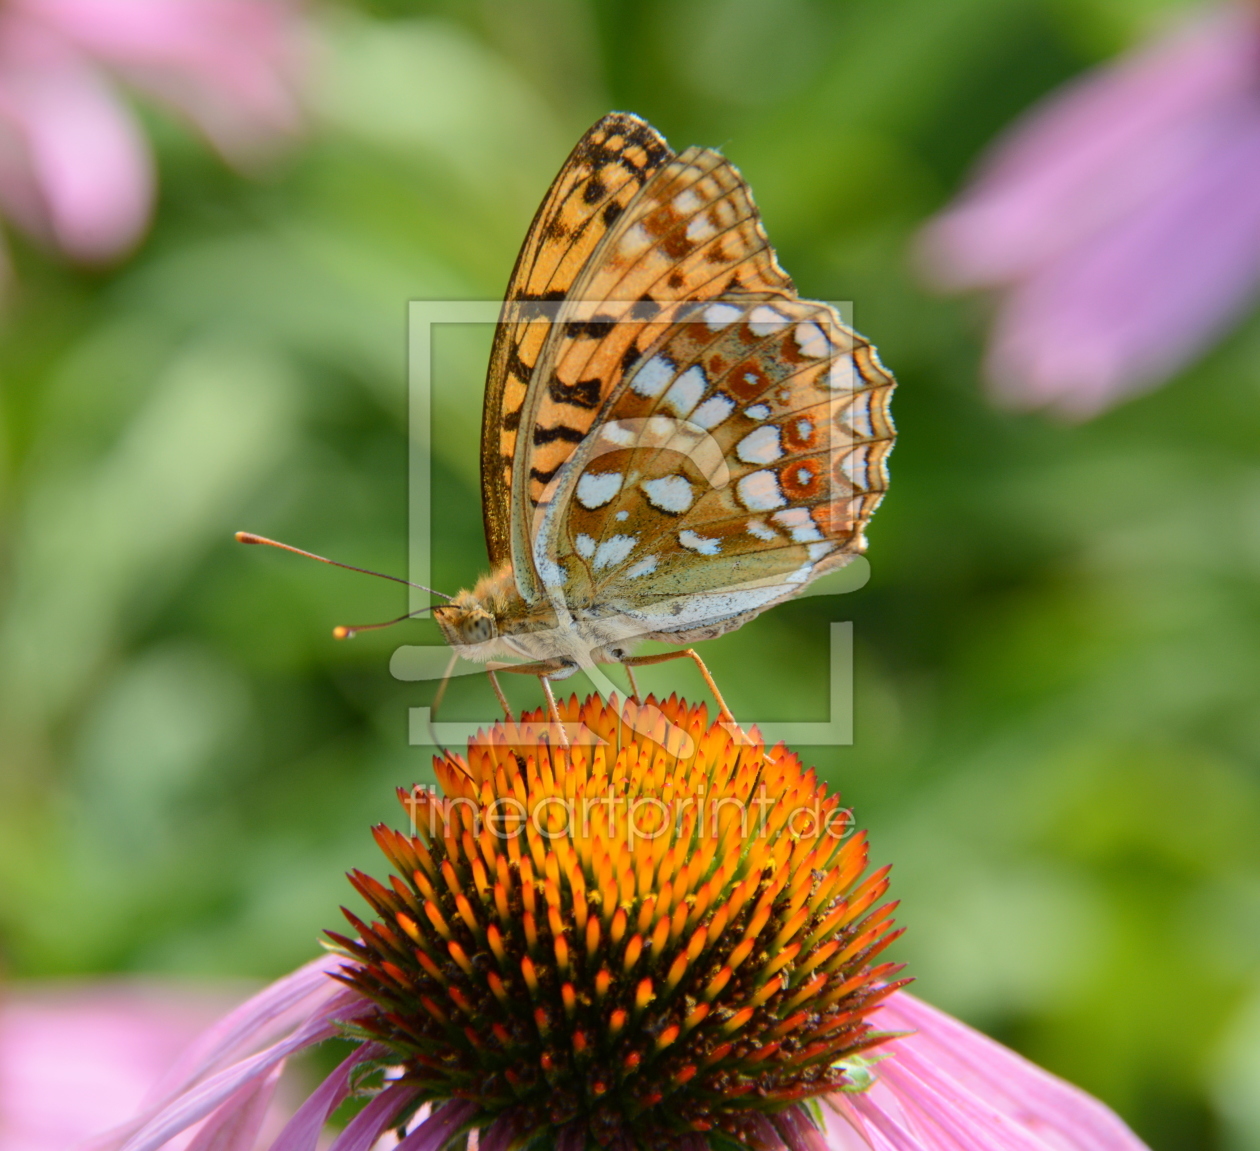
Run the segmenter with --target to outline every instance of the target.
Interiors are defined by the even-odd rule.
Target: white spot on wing
[[[749,316],[749,328],[756,337],[764,337],[783,329],[789,321],[782,315],[767,305],[760,305],[752,310]]]
[[[691,422],[705,429],[711,429],[725,420],[735,408],[735,404],[732,399],[723,393],[719,392],[705,401],[693,411],[689,418]]]
[[[769,417],[771,413],[770,407],[762,402],[745,409],[744,414],[749,418],[760,421]]]
[[[686,216],[695,212],[700,207],[701,202],[692,189],[688,188],[676,196],[672,202],[674,210],[681,215]]]
[[[833,390],[842,390],[853,391],[856,386],[856,373],[853,361],[851,356],[846,355],[838,358],[830,365],[827,375],[827,386]]]
[[[871,399],[869,395],[863,395],[856,399],[843,414],[842,419],[857,437],[867,438],[874,435],[874,430],[870,407]]]
[[[637,541],[637,537],[628,535],[614,535],[601,543],[595,553],[593,565],[597,571],[620,563],[627,557]]]
[[[795,341],[803,355],[813,358],[820,358],[829,354],[831,350],[831,345],[825,333],[817,323],[809,322],[797,323],[794,333]]]
[[[658,561],[656,556],[649,556],[635,564],[626,571],[625,577],[629,579],[635,579],[653,573],[656,569]]]
[[[639,485],[646,495],[650,504],[660,510],[675,514],[679,514],[689,509],[694,499],[694,492],[691,484],[682,475],[670,475],[663,477],[645,481]]]
[[[584,558],[591,558],[595,550],[595,542],[592,537],[584,533],[577,535],[574,541],[577,552]]]
[[[563,587],[568,578],[567,574],[561,566],[549,557],[539,555],[536,551],[535,556],[535,565],[544,585],[549,588],[556,588]]]
[[[750,433],[741,440],[737,446],[736,453],[739,459],[745,463],[760,464],[772,463],[784,454],[781,446],[779,428],[774,425],[763,425]]]
[[[694,364],[676,379],[665,395],[662,402],[663,406],[671,408],[678,417],[686,417],[698,404],[707,387],[707,380],[703,370],[698,364]]]
[[[793,572],[785,577],[785,582],[792,583],[804,583],[810,576],[814,566],[812,562],[807,562]]]
[[[683,530],[678,534],[679,542],[685,547],[704,555],[717,555],[721,549],[720,539],[705,537],[689,530]]]
[[[798,542],[818,541],[823,538],[821,533],[815,524],[808,509],[799,507],[784,510],[776,513],[771,517],[772,521],[788,529],[793,539]]]
[[[650,359],[635,373],[631,383],[632,390],[643,397],[654,398],[661,394],[674,376],[676,365],[663,354],[658,354]]]
[[[635,224],[622,236],[618,244],[619,252],[624,255],[629,256],[637,253],[648,247],[652,239],[642,224]]]
[[[796,430],[798,438],[802,440],[808,440],[814,429],[814,425],[812,421],[807,418],[800,418],[796,424]]]
[[[831,553],[837,545],[834,541],[822,541],[824,542],[811,543],[807,550],[810,557],[811,561],[816,561]]]
[[[737,495],[746,508],[758,511],[768,511],[783,507],[788,503],[781,492],[777,477],[772,470],[760,470],[744,476],[737,482]]]
[[[710,219],[707,211],[692,217],[688,222],[685,233],[687,238],[693,242],[701,242],[716,234],[717,230]]]
[[[603,506],[612,500],[620,490],[623,478],[621,472],[601,473],[591,473],[587,472],[580,477],[576,490],[577,499],[586,509],[593,510]]]
[[[704,320],[709,329],[713,331],[721,330],[738,320],[742,314],[742,309],[732,304],[717,302],[708,305],[704,310]]]
[[[750,519],[746,525],[747,533],[764,542],[772,542],[779,538],[778,533],[761,519]]]
[[[624,509],[617,512],[614,517],[618,521],[623,521],[627,519],[630,512]]]
[[[634,442],[636,433],[633,427],[629,427],[621,421],[614,421],[601,426],[600,433],[603,440],[618,446],[629,446]],[[637,388],[637,383],[633,387]]]

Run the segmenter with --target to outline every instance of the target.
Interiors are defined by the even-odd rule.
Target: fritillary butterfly
[[[717,691],[693,650],[635,658],[632,647],[644,639],[688,644],[730,631],[865,550],[864,528],[884,494],[894,429],[887,407],[894,382],[869,344],[842,323],[833,307],[800,299],[769,244],[747,185],[735,168],[714,150],[692,148],[675,155],[654,128],[634,115],[613,112],[589,129],[566,161],[531,225],[510,282],[490,361],[483,419],[481,470],[490,573],[432,613],[457,654],[474,661],[526,660],[509,668],[555,680],[600,663],[639,664],[690,655]]]

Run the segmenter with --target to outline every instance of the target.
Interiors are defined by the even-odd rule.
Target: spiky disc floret
[[[360,872],[350,878],[379,918],[369,925],[346,912],[360,939],[332,936],[356,962],[343,977],[382,1009],[360,1023],[426,1100],[461,1099],[477,1106],[474,1128],[494,1128],[496,1146],[638,1149],[777,1143],[805,1119],[795,1105],[812,1096],[851,1086],[841,1061],[885,1039],[866,1017],[894,988],[895,965],[872,962],[894,937],[885,868],[862,880],[868,858],[864,833],[850,834],[848,814],[785,747],[766,750],[758,737],[707,724],[705,709],[671,699],[664,704],[562,704],[573,745],[559,748],[540,714],[495,727],[470,742],[467,759],[449,754],[434,763],[446,797],[418,789],[399,795],[413,815],[415,836],[378,826],[374,836],[397,871],[387,887]]]

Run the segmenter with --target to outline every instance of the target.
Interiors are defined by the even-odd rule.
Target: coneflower
[[[573,701],[565,718],[579,725],[570,747],[551,747],[542,723],[504,724],[461,756],[436,761],[444,798],[421,791],[400,796],[414,812],[415,836],[377,827],[376,838],[396,871],[388,887],[358,872],[351,878],[378,918],[368,925],[347,912],[359,938],[333,937],[356,963],[341,977],[381,1009],[359,1027],[364,1038],[381,1043],[413,1105],[459,1099],[489,1146],[669,1148],[700,1132],[758,1147],[775,1131],[788,1142],[809,1120],[799,1106],[805,1099],[854,1086],[845,1062],[884,1039],[866,1017],[895,987],[895,965],[873,962],[893,938],[891,904],[882,906],[887,868],[866,877],[866,840],[795,755],[707,724],[705,709],[669,700],[658,711]]]
[[[336,951],[248,1003],[200,1043],[154,1108],[95,1146],[155,1151],[199,1123],[196,1150],[249,1151],[287,1055],[336,1035],[359,1041],[344,1063],[309,1097],[273,1145],[273,1151],[314,1151],[329,1116],[353,1093],[367,1101],[329,1151],[366,1151],[393,1131],[402,1151],[581,1151],[603,1147],[621,1151],[822,1151],[826,1148],[1135,1151],[1143,1146],[1105,1106],[904,993],[896,965],[878,959],[894,937],[885,868],[867,875],[867,841],[838,802],[794,756],[680,701],[617,704],[594,699],[560,705],[566,740],[536,713],[478,734],[464,756],[448,753],[434,762],[443,793],[417,788],[399,792],[412,824],[405,833],[378,826],[374,833],[394,871],[384,883],[356,871],[350,879],[373,911],[365,920],[347,911],[354,935],[332,935]]]

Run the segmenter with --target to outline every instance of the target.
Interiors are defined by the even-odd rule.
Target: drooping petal
[[[272,1145],[271,1151],[315,1151],[326,1121],[349,1094],[352,1072],[363,1062],[384,1052],[384,1048],[371,1044],[365,1044],[356,1049],[333,1071],[307,1099],[293,1116]]]
[[[404,1083],[396,1083],[387,1087],[373,1098],[347,1126],[330,1147],[328,1151],[369,1151],[403,1108],[416,1094],[418,1088]]]
[[[838,1151],[865,1146],[877,1151],[1146,1151],[1145,1145],[1104,1104],[971,1028],[902,991],[888,999],[879,1022],[891,1030],[909,1032],[882,1049],[888,1056],[876,1065],[877,1082],[868,1091],[830,1098],[826,1112],[828,1141]]]
[[[208,1075],[191,1073],[172,1091],[167,1092],[141,1115],[121,1129],[106,1133],[91,1142],[89,1151],[111,1151],[122,1146],[127,1151],[155,1151],[169,1140],[213,1113],[245,1086],[267,1076],[291,1054],[338,1034],[340,1025],[366,1010],[365,1000],[356,993],[341,988],[331,997],[319,998],[302,1023],[287,1037],[246,1058],[240,1059]],[[239,1031],[239,1014],[237,1023],[224,1031]],[[249,1046],[244,1037],[240,1036],[240,1046]],[[269,1023],[268,1011],[262,1017]],[[327,982],[339,986],[325,975]],[[303,971],[303,981],[310,974]]]
[[[152,1092],[153,1101],[170,1097],[206,1076],[222,1069],[246,1054],[254,1053],[300,1024],[344,993],[344,986],[328,976],[346,965],[343,957],[326,953],[272,984],[236,1008],[196,1040]]]
[[[245,1084],[236,1094],[228,1099],[201,1127],[186,1151],[252,1151],[279,1083],[283,1065],[272,1068],[268,1074]]]
[[[437,1151],[476,1114],[476,1107],[470,1103],[453,1101],[435,1108],[429,1117],[405,1137],[398,1145],[396,1151]]]

